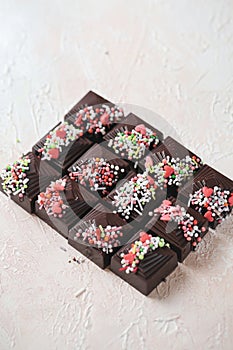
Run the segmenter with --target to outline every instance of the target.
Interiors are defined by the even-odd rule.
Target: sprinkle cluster
[[[153,159],[147,155],[145,164],[146,172],[152,175],[155,180],[157,185],[162,189],[168,186],[174,185],[178,187],[182,184],[183,181],[188,179],[192,177],[194,172],[199,169],[202,164],[201,160],[195,156],[190,157],[189,155],[182,159],[178,158],[180,157],[175,158],[168,156],[164,157],[161,162],[154,164]]]
[[[211,188],[205,186],[200,189],[190,196],[189,204],[196,210],[203,214],[206,219],[210,222],[216,221],[217,224],[221,223],[224,217],[229,214],[233,205],[233,194],[228,190],[222,190],[219,186],[215,186]]]
[[[38,197],[38,202],[40,206],[39,209],[41,210],[43,207],[48,215],[61,218],[65,213],[68,206],[64,204],[64,202],[61,195],[65,189],[66,185],[66,179],[60,179],[53,182],[51,182],[50,186],[47,187],[45,192],[41,192]]]
[[[68,122],[65,122],[58,126],[47,135],[43,148],[39,149],[38,151],[41,155],[42,160],[47,159],[45,160],[58,159],[61,152],[62,152],[63,148],[69,146],[69,144],[77,139],[83,135],[83,130],[80,128],[76,128],[72,125],[67,123]]]
[[[135,211],[137,214],[142,215],[144,206],[149,203],[152,198],[154,199],[156,198],[155,194],[157,187],[154,181],[150,176],[145,173],[141,174],[138,174],[123,184],[120,188],[115,191],[114,199],[111,203],[118,209],[113,212],[118,213],[122,216],[127,220],[129,219],[132,212]]]
[[[177,223],[177,229],[182,231],[184,236],[186,240],[191,242],[193,247],[196,247],[201,240],[202,233],[206,232],[206,227],[201,227],[200,230],[198,226],[198,222],[193,216],[186,212],[185,208],[178,206],[180,205],[173,206],[171,201],[167,200],[164,200],[159,208],[154,209],[154,214],[160,214],[160,221],[173,221]],[[150,215],[154,215],[151,212]]]
[[[106,130],[111,124],[119,122],[124,115],[123,109],[117,106],[109,106],[104,104],[96,108],[92,106],[88,106],[78,111],[77,115],[76,113],[75,124],[76,126],[81,127],[90,134],[99,134],[106,135]]]
[[[115,248],[121,245],[119,238],[123,236],[123,234],[121,230],[123,228],[120,226],[113,226],[109,225],[104,228],[103,228],[102,224],[97,226],[95,220],[88,222],[85,223],[85,227],[81,228],[79,228],[76,234],[76,239],[82,237],[83,241],[87,241],[90,245],[95,246],[100,249],[105,253],[108,254],[113,252],[113,248]]]
[[[132,272],[135,273],[137,272],[139,263],[143,260],[146,254],[155,250],[158,248],[161,248],[165,246],[169,247],[169,245],[165,243],[164,239],[163,239],[159,237],[152,237],[152,235],[145,233],[147,232],[142,232],[141,231],[139,240],[135,241],[131,246],[131,247],[127,252],[121,253],[121,258],[122,258],[121,262],[122,268],[118,269],[121,271],[125,271],[128,274]]]
[[[116,154],[120,154],[122,157],[126,157],[130,160],[137,160],[141,159],[144,155],[147,149],[148,149],[152,146],[155,147],[159,143],[159,139],[155,132],[141,124],[136,126],[132,131],[129,131],[127,127],[122,128],[116,135],[114,139],[111,139],[108,144],[109,147],[113,148]],[[135,167],[138,165],[135,163]]]
[[[73,170],[70,174],[71,179],[79,182],[86,187],[88,185],[92,191],[101,191],[103,195],[109,194],[109,191],[119,179],[121,174],[125,172],[125,168],[121,168],[117,165],[111,164],[105,159],[96,157],[97,158],[92,158],[87,160],[80,165],[73,166]]]
[[[2,170],[0,176],[2,180],[2,187],[6,194],[11,195],[18,195],[22,200],[28,187],[29,178],[27,177],[27,173],[30,169],[30,165],[31,159],[27,156],[22,156],[19,160],[15,161],[12,165],[8,165],[7,167]]]

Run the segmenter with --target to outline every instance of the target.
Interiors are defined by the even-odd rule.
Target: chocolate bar
[[[107,142],[107,146],[114,152],[119,156],[127,160],[133,169],[138,169],[138,164],[139,160],[146,156],[151,150],[156,149],[163,139],[163,134],[158,130],[147,123],[137,116],[132,113],[130,113],[127,117],[108,133],[104,138]]]
[[[199,243],[208,231],[208,221],[204,217],[194,210],[190,208],[186,210],[182,204],[182,203],[177,204],[173,198],[169,200],[164,200],[160,206],[150,213],[151,219],[146,225],[146,229],[154,236],[158,236],[164,238],[169,243],[171,248],[175,251],[178,257],[178,261],[182,262],[193,249],[194,251]]]
[[[79,222],[69,231],[68,243],[87,257],[101,268],[104,269],[110,264],[111,257],[131,238],[131,234],[132,227],[123,220],[116,214],[114,214],[108,210],[108,208],[100,204],[98,204]]]
[[[77,103],[65,117],[65,120],[79,128],[83,128],[85,136],[94,142],[102,142],[103,136],[115,126],[119,122],[124,118],[124,112],[122,108],[115,105],[109,101],[94,93],[90,91],[81,101]]]
[[[12,200],[22,207],[25,210],[30,213],[33,213],[35,208],[35,201],[38,194],[51,180],[55,179],[59,175],[57,171],[51,174],[46,164],[41,165],[39,160],[35,156],[32,152],[28,152],[27,154],[23,155],[17,161],[3,169],[2,170],[0,176],[0,190],[5,194],[10,196]]]
[[[177,266],[177,255],[173,252],[162,238],[154,237],[146,232],[140,231],[135,234],[135,239],[118,251],[112,258],[110,267],[113,272],[131,285],[143,294],[147,295],[173,271]]]
[[[205,217],[208,221],[210,227],[214,229],[231,213],[233,204],[233,181],[209,166],[205,165],[198,173],[193,180],[187,183],[182,189],[179,194],[179,198],[185,203],[192,208],[197,211]]]
[[[80,186],[84,186],[99,198],[107,196],[110,192],[116,185],[116,184],[126,176],[130,169],[128,163],[100,145],[96,144],[87,151],[84,155],[80,157],[78,161],[73,164],[68,170],[68,172],[72,180],[75,180]]]
[[[67,175],[62,178],[53,182],[42,192],[39,195],[35,205],[35,214],[46,222],[50,226],[66,238],[68,238],[68,232],[86,213],[92,209],[90,204],[95,205],[97,201],[95,197],[84,189],[82,195],[77,184],[74,180],[73,182]],[[84,196],[86,199],[85,201]]]

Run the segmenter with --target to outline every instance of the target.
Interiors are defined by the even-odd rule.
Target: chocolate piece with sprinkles
[[[137,169],[139,160],[143,158],[150,151],[157,148],[157,147],[163,139],[163,134],[159,131],[135,115],[131,113],[120,123],[111,131],[107,134],[104,138],[107,142],[108,147],[112,150],[118,155],[127,160],[133,169]]]
[[[68,232],[87,212],[91,210],[91,206],[86,203],[84,196],[87,198],[89,203],[92,202],[94,206],[98,200],[94,197],[84,189],[84,191],[81,195],[81,193],[76,182],[71,180],[68,176],[64,176],[64,177],[55,181],[52,181],[50,185],[42,192],[39,195],[35,205],[35,211],[36,215],[45,221],[49,225],[66,238],[68,238]]]
[[[44,188],[51,180],[57,176],[56,172],[51,176],[48,172],[47,167],[41,166],[40,168],[40,163],[33,153],[31,151],[25,155],[22,155],[18,160],[13,163],[8,165],[1,171],[0,176],[0,190],[4,193],[9,196],[18,204],[29,213],[34,213],[35,201],[37,196],[40,190],[40,188]]]
[[[167,199],[171,196],[176,197],[178,193],[179,187],[192,178],[202,165],[201,160],[194,155],[191,157],[188,155],[181,159],[178,157],[174,158],[169,155],[165,155],[163,151],[162,153],[156,153],[156,155],[146,156],[145,163],[146,173],[153,178],[155,182],[158,187],[167,191]]]
[[[65,120],[69,119],[72,122],[74,122],[74,118],[73,120],[72,117],[75,118],[75,116],[79,111],[79,110],[84,108],[88,106],[99,106],[103,104],[110,104],[112,103],[105,98],[92,91],[89,91],[81,100],[77,102],[75,106],[66,114],[64,118]]]
[[[101,142],[105,134],[109,131],[119,122],[124,118],[124,113],[122,108],[106,100],[95,94],[90,92],[89,96],[83,99],[83,104],[78,103],[67,115],[65,118],[68,122],[78,127],[83,129],[86,137],[95,142]]]
[[[130,172],[127,176],[122,182],[115,190],[111,192],[107,198],[112,204],[114,211],[112,212],[119,214],[123,218],[129,221],[136,219],[140,221],[140,223],[145,219],[147,219],[146,213],[156,207],[164,195],[162,191],[158,188],[154,181],[152,177],[145,173],[141,174],[135,174],[134,172]]]
[[[192,209],[190,208],[186,209],[181,204],[175,204],[175,199],[171,199],[169,200],[164,200],[161,205],[149,214],[152,218],[147,224],[146,227],[152,235],[157,235],[165,239],[176,253],[180,262],[184,260],[193,249],[194,251],[204,236],[208,231],[208,221],[201,215]]]
[[[202,169],[194,178],[191,182],[187,183],[180,193],[180,199],[187,203],[192,208],[197,211],[205,217],[208,221],[210,227],[214,229],[231,213],[233,205],[233,181],[209,166],[205,165]]]
[[[114,255],[111,261],[111,270],[120,277],[142,293],[142,294],[147,295],[177,267],[177,256],[169,247],[167,243],[161,237],[154,237],[146,232],[142,231],[138,231],[135,235],[133,240]]]
[[[92,145],[91,141],[83,137],[83,131],[81,128],[77,128],[71,125],[66,122],[62,123],[59,123],[32,148],[33,153],[43,162],[47,162],[51,167],[51,173],[53,173],[53,168],[60,172],[60,176],[64,175],[68,167],[75,161]]]
[[[69,231],[69,238],[68,240],[69,244],[86,256],[101,268],[106,268],[110,263],[111,258],[124,244],[128,242],[132,235],[131,236],[132,227],[123,220],[116,214],[114,214],[106,207],[100,204],[98,204],[79,222]]]
[[[129,165],[123,160],[119,158],[111,152],[102,146],[97,144],[91,148],[71,167],[68,170],[71,179],[77,181],[80,185],[85,187],[90,190],[93,194],[98,196],[105,197],[114,188],[118,181],[124,178],[129,170]]]

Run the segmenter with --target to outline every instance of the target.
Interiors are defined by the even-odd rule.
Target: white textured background
[[[64,115],[73,104],[89,90],[93,89],[112,100],[140,105],[161,114],[174,128],[185,145],[202,156],[210,164],[232,178],[233,90],[233,0],[178,0],[152,1],[144,0],[104,1],[0,0],[0,166],[15,159],[21,152],[25,151]],[[143,296],[111,273],[102,271],[86,259],[82,264],[68,263],[68,258],[78,254],[70,247],[66,253],[59,248],[66,244],[62,238],[38,219],[27,214],[0,194],[0,349],[35,350],[98,349],[152,349],[218,349],[231,350],[233,345],[233,272],[233,241],[232,218],[227,221],[212,234],[208,234],[197,253],[191,255],[169,278],[166,284],[162,284],[148,297]],[[84,291],[80,296],[76,297],[77,292]],[[22,143],[15,143],[18,137]]]

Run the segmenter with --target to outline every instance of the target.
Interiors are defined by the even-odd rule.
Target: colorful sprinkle
[[[40,155],[42,160],[45,160],[58,159],[63,149],[64,148],[69,146],[71,142],[76,141],[79,137],[83,136],[83,130],[80,128],[76,128],[72,125],[67,123],[68,122],[64,122],[64,123],[58,126],[47,135],[43,148],[39,149],[38,151]]]
[[[73,166],[73,171],[69,174],[72,180],[78,181],[81,184],[85,186],[89,186],[92,191],[101,191],[103,195],[107,195],[109,192],[121,177],[121,175],[125,172],[125,168],[120,168],[118,165],[110,164],[106,159],[102,158],[96,158],[98,157],[89,159],[81,164]]]
[[[114,139],[111,139],[107,145],[113,149],[114,149],[115,153],[130,160],[137,160],[141,159],[144,155],[147,149],[154,147],[159,143],[159,139],[155,132],[141,124],[141,125],[136,126],[133,130],[129,131],[127,127],[122,127],[117,133]],[[135,169],[137,166],[137,161],[135,164]]]
[[[205,186],[190,195],[189,206],[191,205],[193,208],[199,212],[210,222],[216,221],[217,224],[221,223],[225,216],[230,213],[233,205],[233,194],[228,190],[223,190],[218,186],[214,186],[212,189]]]
[[[0,178],[1,176],[2,182],[2,187],[4,191],[7,195],[18,195],[21,200],[24,196],[28,187],[29,181],[30,181],[28,177],[27,178],[27,173],[30,169],[29,165],[31,161],[28,156],[22,156],[22,157],[11,165],[9,165],[1,171]]]
[[[111,124],[116,123],[120,121],[124,115],[123,109],[117,106],[109,106],[104,104],[96,108],[92,106],[88,106],[82,109],[76,114],[75,119],[75,125],[82,128],[90,134],[100,134],[105,135]]]
[[[46,213],[50,216],[61,218],[66,213],[66,209],[68,206],[64,204],[64,202],[62,198],[62,193],[64,192],[66,185],[66,179],[60,179],[53,182],[51,182],[50,186],[47,187],[45,192],[41,192],[38,197],[38,202],[40,211],[43,207],[45,209]]]
[[[121,232],[122,227],[113,226],[109,225],[105,227],[101,225],[96,225],[95,220],[83,223],[78,230],[74,238],[76,240],[82,238],[82,240],[88,242],[90,245],[102,250],[104,253],[108,254],[113,252],[113,249],[121,245],[120,239],[123,235],[122,230]]]
[[[152,235],[146,233],[146,232],[142,232],[141,231],[139,240],[135,241],[132,245],[131,243],[131,248],[124,252],[120,255],[122,259],[121,262],[122,268],[119,269],[120,271],[124,271],[128,274],[132,272],[136,273],[138,269],[138,266],[142,260],[143,260],[147,253],[154,251],[159,248],[166,247],[164,246],[169,247],[169,244],[165,243],[164,239],[163,239],[159,237],[152,237]]]

